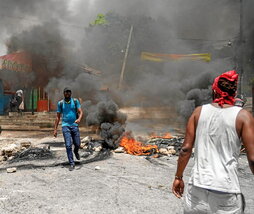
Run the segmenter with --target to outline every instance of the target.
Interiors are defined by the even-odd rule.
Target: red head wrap
[[[235,94],[231,95],[233,94],[230,95],[226,92],[222,91],[218,86],[218,83],[221,78],[225,79],[231,82],[237,82],[238,80],[238,75],[235,70],[231,70],[231,71],[226,72],[215,78],[214,82],[212,86],[212,90],[213,90],[221,97],[213,99],[213,103],[218,103],[222,108],[223,104],[227,104],[234,105],[235,99]]]

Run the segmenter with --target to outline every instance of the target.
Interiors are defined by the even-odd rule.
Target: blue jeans
[[[80,135],[78,126],[63,126],[62,128],[62,132],[64,137],[66,149],[67,154],[70,165],[74,165],[75,163],[73,159],[72,146],[72,142],[74,145],[74,153],[78,153],[78,151],[80,147]]]

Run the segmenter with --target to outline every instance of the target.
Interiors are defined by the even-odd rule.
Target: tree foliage
[[[107,24],[107,20],[105,19],[105,15],[103,14],[98,14],[95,20],[96,21],[91,22],[90,25],[93,26],[98,25],[102,25]]]
[[[138,79],[146,72],[156,72],[161,65],[140,61],[140,55],[142,51],[155,51],[159,52],[163,50],[163,45],[160,32],[158,22],[151,18],[143,15],[129,17],[120,15],[113,12],[110,12],[105,15],[99,14],[96,20],[85,29],[86,33],[86,39],[83,40],[81,53],[83,50],[85,58],[84,61],[91,66],[103,71],[104,75],[110,76],[110,78],[104,78],[106,79],[115,80],[116,83],[119,78],[127,43],[131,25],[134,26],[126,68],[125,82],[129,85],[133,84]]]

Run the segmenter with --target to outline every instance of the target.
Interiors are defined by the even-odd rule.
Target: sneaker
[[[77,160],[80,160],[80,156],[78,152],[76,152],[74,153]]]
[[[69,171],[73,171],[75,169],[75,165],[70,165],[69,170]]]

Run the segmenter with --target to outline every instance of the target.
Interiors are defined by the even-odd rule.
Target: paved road
[[[131,213],[162,214],[171,213],[173,214],[182,213],[182,200],[174,197],[170,191],[170,187],[174,176],[177,157],[168,157],[147,160],[145,157],[138,157],[125,154],[113,154],[108,158],[104,160],[78,165],[75,171],[69,172],[67,167],[61,164],[55,163],[63,163],[66,159],[64,150],[59,151],[55,160],[35,162],[30,165],[24,162],[23,167],[18,168],[17,172],[12,174],[7,174],[2,164],[0,175],[0,213],[6,214],[13,213],[29,213],[43,214],[48,213],[53,214],[57,213],[92,214],[127,214]],[[254,210],[253,182],[253,178],[247,166],[246,157],[242,156],[240,160],[241,165],[240,174],[243,191],[246,195],[247,203],[247,213],[251,214]],[[186,172],[186,180],[187,180],[193,160],[191,160]],[[96,165],[100,167],[100,170],[95,170]]]

